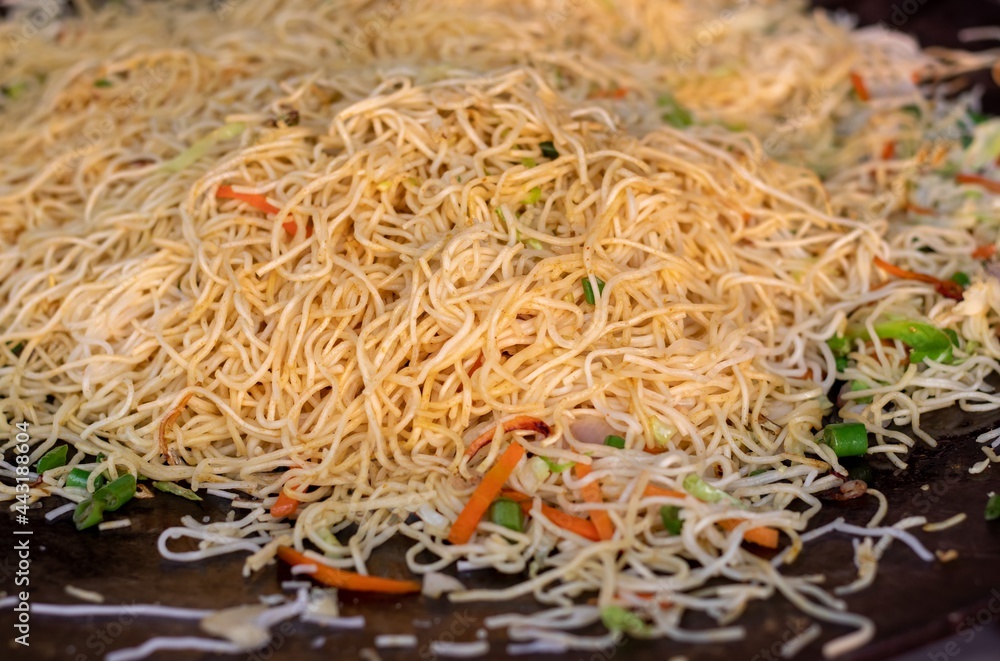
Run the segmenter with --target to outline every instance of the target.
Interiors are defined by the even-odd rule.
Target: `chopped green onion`
[[[911,363],[918,363],[927,358],[937,361],[946,363],[950,361],[952,353],[952,343],[949,335],[935,326],[926,323],[903,319],[879,323],[874,326],[875,332],[880,339],[896,339],[911,347],[910,358]]]
[[[489,512],[490,520],[496,524],[517,532],[523,532],[524,526],[524,514],[519,504],[510,499],[500,498],[492,503]]]
[[[529,205],[535,204],[540,201],[542,194],[541,188],[537,186],[532,188],[529,192],[527,197],[522,204]]]
[[[136,490],[136,478],[132,474],[128,473],[105,485],[95,492],[93,496],[93,500],[101,505],[104,511],[114,511],[118,509],[134,497]]]
[[[188,148],[172,159],[164,163],[160,168],[173,172],[179,172],[197,161],[215,145],[220,142],[231,139],[241,134],[246,128],[246,124],[242,122],[233,122],[216,129],[203,138],[197,141]]]
[[[553,460],[546,457],[540,457],[545,463],[552,473],[560,473],[575,466],[576,462],[567,462],[562,464],[558,463]]]
[[[971,283],[969,276],[965,272],[959,271],[951,276],[950,280],[958,284],[964,288],[967,288]]]
[[[742,506],[742,503],[738,499],[724,491],[706,482],[698,475],[691,473],[686,476],[681,484],[684,490],[706,503],[715,503],[725,500],[738,505]]]
[[[848,337],[837,335],[828,339],[826,342],[829,347],[835,356],[843,356],[851,351],[853,342]]]
[[[74,488],[86,488],[91,472],[81,468],[73,468],[67,476],[64,486]]]
[[[36,466],[36,473],[42,474],[49,470],[66,465],[68,450],[68,445],[62,445],[48,452],[39,459]]]
[[[967,114],[972,123],[977,125],[981,124],[990,119],[990,116],[985,114],[970,110],[969,110]]]
[[[749,477],[753,477],[770,471],[772,469],[768,468],[760,468],[754,470],[749,473]]]
[[[848,358],[844,356],[840,356],[835,359],[835,365],[838,372],[844,372],[847,368],[849,364]]]
[[[891,339],[898,340],[911,348],[909,359],[911,363],[919,363],[925,359],[929,359],[949,364],[952,359],[952,338],[949,333],[929,323],[906,319],[894,319],[874,324],[875,335],[880,339]],[[866,328],[857,326],[849,329],[844,338],[851,343],[854,339],[871,340]],[[842,340],[833,337],[828,343],[835,354],[842,353]],[[957,342],[957,333],[954,340]]]
[[[653,436],[654,441],[657,447],[667,447],[672,437],[676,432],[675,428],[669,424],[665,423],[655,416],[651,416],[649,420]]]
[[[317,537],[332,546],[338,547],[342,546],[331,529],[325,527],[321,527],[315,531]]]
[[[526,157],[521,160],[522,165],[526,168],[533,168],[537,166],[537,162],[532,157]]]
[[[680,508],[676,506],[661,506],[660,511],[661,519],[664,527],[670,535],[676,536],[680,534],[683,526],[683,522],[679,516]]]
[[[837,457],[864,456],[868,450],[868,435],[865,425],[861,423],[834,423],[826,426],[823,431],[823,443],[831,447],[834,451]]]
[[[901,110],[919,119],[921,116],[921,109],[917,105],[913,104],[907,104],[902,107]]]
[[[27,82],[22,82],[0,87],[0,90],[5,97],[15,100],[20,97],[23,93],[27,91],[28,87]]]
[[[584,297],[587,303],[593,305],[596,303],[596,299],[592,284],[589,276],[582,279],[582,283],[584,292]],[[595,277],[597,283],[598,293],[602,292],[605,285],[605,282],[599,278]]]
[[[65,487],[80,488],[87,489],[89,478],[92,472],[82,468],[73,468],[67,476]],[[95,479],[95,489],[99,489],[107,481],[103,473]]]
[[[985,520],[990,521],[997,520],[1000,516],[1000,494],[992,494],[989,498],[985,510]]]
[[[647,635],[650,627],[640,618],[630,611],[620,606],[614,605],[609,605],[601,609],[600,613],[602,622],[609,631],[622,632],[635,635]]]
[[[76,526],[77,530],[82,530],[96,525],[103,520],[104,506],[93,498],[89,498],[79,503],[74,512],[73,519]]]
[[[552,141],[544,141],[539,143],[539,147],[543,156],[549,159],[554,159],[558,158],[559,154]]]
[[[624,449],[626,441],[623,437],[616,435],[608,435],[604,441],[604,445],[612,447],[619,449]]]
[[[674,97],[668,93],[664,93],[658,98],[657,103],[663,110],[661,117],[663,121],[677,128],[684,128],[693,124],[693,119],[692,115],[688,110],[678,103]]]
[[[537,239],[530,237],[524,237],[518,230],[516,234],[517,241],[523,244],[528,248],[539,250],[544,250],[544,244]]]
[[[172,482],[160,481],[154,481],[150,485],[161,491],[182,497],[194,501],[201,501],[202,499],[197,493],[190,489],[178,485]]]
[[[114,84],[110,80],[105,78],[101,78],[94,82],[94,86],[100,88],[109,88]]]
[[[500,221],[505,223],[506,219],[502,209],[498,208],[495,211]]]

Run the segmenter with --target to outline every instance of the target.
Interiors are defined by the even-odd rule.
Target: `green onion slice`
[[[49,470],[66,465],[68,450],[68,445],[63,445],[49,451],[38,460],[36,467],[36,473],[42,474]]]
[[[826,426],[823,431],[823,443],[831,447],[838,457],[863,456],[868,452],[868,435],[865,425],[861,423],[834,423]]]
[[[679,518],[680,508],[676,506],[662,506],[660,509],[660,515],[664,527],[670,535],[675,536],[680,534],[683,526],[683,521]]]
[[[617,435],[608,435],[604,441],[604,445],[612,447],[619,449],[624,449],[626,442],[625,438]]]
[[[181,486],[172,482],[160,481],[155,481],[150,484],[155,488],[163,492],[182,497],[194,501],[201,501],[202,499],[195,491]]]
[[[517,532],[523,532],[524,526],[524,514],[519,504],[507,498],[500,498],[493,502],[489,511],[490,520],[496,524]]]
[[[589,276],[582,279],[582,283],[586,302],[592,305],[596,304],[596,299],[594,290]],[[605,282],[599,278],[594,277],[597,283],[598,295],[602,292],[605,285]]]

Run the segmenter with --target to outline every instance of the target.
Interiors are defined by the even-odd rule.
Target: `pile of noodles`
[[[873,386],[845,403],[840,415],[868,425],[873,453],[903,467],[914,438],[887,426],[911,424],[920,438],[920,414],[951,405],[982,411],[1000,406],[984,379],[998,371],[997,286],[970,255],[977,245],[995,240],[995,227],[900,221],[907,181],[943,147],[902,105],[928,106],[911,74],[943,66],[903,39],[876,29],[860,32],[789,3],[641,2],[240,2],[232,0],[208,9],[161,3],[115,5],[68,20],[48,6],[11,16],[2,29],[7,94],[0,110],[0,403],[6,432],[28,421],[34,460],[63,440],[78,450],[31,493],[85,496],[61,485],[81,460],[114,476],[126,472],[228,494],[246,512],[209,530],[195,523],[165,532],[160,550],[178,560],[249,549],[248,571],[265,565],[279,543],[310,544],[332,565],[362,572],[375,548],[397,534],[413,539],[409,567],[419,574],[458,564],[519,575],[507,590],[454,592],[452,600],[497,600],[532,594],[547,610],[528,619],[496,619],[515,637],[586,649],[608,645],[621,633],[574,635],[613,603],[638,610],[650,636],[697,642],[735,639],[746,603],[781,593],[811,617],[856,629],[826,648],[831,655],[866,642],[873,627],[810,577],[782,576],[821,502],[816,494],[842,485],[844,469],[816,435],[837,398],[835,379],[863,379]],[[607,542],[586,541],[535,515],[521,534],[484,520],[470,544],[448,545],[443,539],[480,478],[510,442],[553,462],[591,463],[586,481],[523,461],[508,485],[565,512],[587,516],[580,484],[598,481],[617,534]],[[961,335],[954,362],[910,364],[901,342],[871,343],[839,377],[827,340],[847,327],[893,316],[924,320]],[[874,257],[942,278],[964,269],[974,280],[963,303],[941,297],[926,283],[889,279],[872,264]],[[692,472],[740,500],[711,503],[643,494],[646,484],[678,490]],[[788,534],[788,552],[769,563],[741,545],[744,532],[760,525]],[[471,439],[519,415],[544,420],[550,434],[500,433],[472,459],[464,455]],[[292,525],[273,520],[266,511],[283,488],[305,503]],[[218,195],[220,185],[267,196],[272,214]],[[691,127],[664,122],[662,95],[668,94],[696,118]],[[683,506],[683,534],[664,535],[659,510],[664,503]],[[871,539],[902,538],[924,556],[907,522],[871,530]],[[881,92],[865,106],[856,98],[849,77],[859,71]],[[695,632],[680,625],[686,611],[707,612],[719,627]],[[937,101],[937,122],[952,123],[965,104]],[[201,541],[198,552],[180,553],[170,540],[185,534]],[[859,567],[885,551],[868,540],[859,548]],[[188,163],[170,161],[202,139],[207,148]],[[886,140],[913,148],[897,157],[883,154]],[[601,444],[607,433],[625,437],[624,451]],[[581,283],[604,281],[591,305]],[[745,522],[731,531],[715,524],[733,517]]]

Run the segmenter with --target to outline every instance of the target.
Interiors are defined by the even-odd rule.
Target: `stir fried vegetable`
[[[861,423],[837,423],[828,425],[823,429],[823,443],[831,447],[838,457],[862,456],[868,452],[868,436],[866,426]]]

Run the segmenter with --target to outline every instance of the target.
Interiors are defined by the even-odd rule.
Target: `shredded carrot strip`
[[[606,510],[590,510],[591,519],[601,540],[608,540],[612,538],[614,533],[614,527]],[[604,502],[599,485],[596,481],[582,487],[581,492],[584,501],[591,504],[600,504]],[[578,479],[582,479],[591,473],[591,466],[579,463],[574,466],[574,471]]]
[[[518,416],[503,423],[503,432],[508,432],[518,430],[534,431],[546,437],[550,432],[549,426],[543,421],[537,418],[526,416]],[[490,443],[493,439],[496,430],[496,426],[489,429],[471,442],[465,452],[465,456],[469,458],[473,456],[484,446]]]
[[[934,215],[936,212],[933,208],[925,207],[911,203],[906,204],[906,210],[911,213],[922,215]]]
[[[243,193],[234,191],[232,187],[227,185],[222,185],[217,189],[216,197],[220,199],[235,199],[246,203],[266,213],[273,214],[279,213],[280,209],[269,203],[264,195],[259,194]],[[283,229],[290,235],[294,236],[297,230],[297,223],[293,220],[287,220],[282,223]],[[306,228],[306,237],[312,236],[313,228],[311,221]]]
[[[889,263],[876,256],[873,263],[882,270],[898,278],[923,282],[934,285],[935,290],[942,295],[955,300],[963,300],[963,289],[961,285],[952,281],[945,281],[930,275],[920,273],[907,270]]]
[[[326,585],[346,590],[362,592],[373,592],[387,594],[404,594],[420,592],[421,586],[419,582],[413,581],[388,579],[364,575],[335,568],[317,561],[287,546],[280,546],[277,551],[277,556],[290,566],[303,565],[315,565],[318,569],[313,573],[307,575],[315,580]]]
[[[881,156],[882,160],[891,160],[895,155],[895,144],[893,141],[889,141],[884,144]]]
[[[1000,181],[993,180],[979,175],[969,174],[960,174],[955,177],[956,183],[977,185],[992,193],[1000,193]]]
[[[851,82],[858,97],[861,101],[867,101],[870,99],[870,95],[862,77],[855,72],[851,72],[850,75]]]
[[[592,99],[598,98],[605,99],[614,99],[619,100],[624,98],[628,93],[628,89],[623,87],[619,87],[608,90],[596,90],[588,94],[587,98]]]
[[[997,246],[994,244],[989,244],[987,245],[979,246],[970,254],[974,259],[987,260],[993,257],[997,250]]]
[[[482,365],[484,361],[484,356],[481,351],[473,365],[469,368],[468,372],[468,376],[471,377]]]
[[[682,498],[687,497],[686,493],[675,491],[670,489],[666,489],[652,485],[647,485],[643,493],[644,497],[654,497],[658,496]]]
[[[447,539],[453,544],[466,544],[471,538],[479,522],[501,490],[518,463],[525,456],[525,449],[519,443],[511,443],[495,463],[486,473],[452,526]]]
[[[280,519],[295,513],[299,505],[299,501],[292,497],[282,490],[272,507],[270,513],[275,518]]]
[[[777,530],[769,527],[758,527],[747,530],[744,534],[744,540],[748,541],[763,547],[774,549],[778,548],[779,534]],[[742,520],[736,519],[725,519],[718,522],[720,526],[729,531],[733,530],[742,523]]]
[[[264,195],[238,192],[234,191],[232,187],[227,185],[222,185],[217,190],[216,197],[220,199],[235,199],[246,203],[266,213],[274,214],[279,212],[280,209],[269,203]]]
[[[586,519],[569,514],[555,508],[542,504],[541,511],[551,522],[559,527],[592,541],[600,541],[602,538],[594,522]]]
[[[527,503],[530,505],[532,498],[529,496],[513,489],[502,489],[499,495],[500,498],[505,498],[511,500],[520,504]]]
[[[595,526],[590,520],[572,515],[542,503],[541,510],[544,516],[557,526],[581,536],[592,541],[600,541],[600,537]],[[518,503],[525,514],[530,514],[532,507],[532,497],[512,489],[503,489],[500,493],[500,497],[508,499]]]

